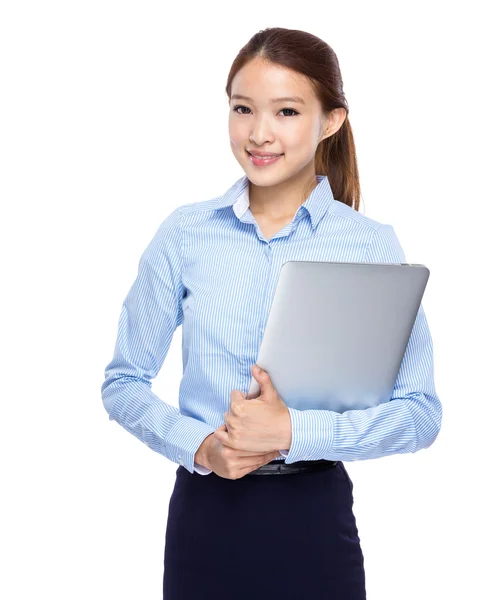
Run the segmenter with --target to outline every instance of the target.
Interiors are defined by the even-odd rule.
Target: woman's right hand
[[[260,454],[256,452],[252,452],[241,450],[237,450],[225,445],[216,438],[214,434],[210,434],[204,441],[199,448],[196,454],[195,462],[202,465],[216,473],[219,477],[236,480],[277,458],[282,456],[278,451],[274,451]],[[225,423],[217,429],[226,431]]]

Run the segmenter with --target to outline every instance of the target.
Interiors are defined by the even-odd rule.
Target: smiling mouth
[[[261,159],[275,158],[285,155],[283,154],[277,154],[265,156],[261,156],[251,153],[248,151],[246,151],[248,155],[253,156],[256,158]]]

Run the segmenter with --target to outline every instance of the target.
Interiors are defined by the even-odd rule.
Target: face
[[[259,185],[272,185],[308,171],[314,173],[314,160],[317,147],[322,138],[323,129],[326,123],[320,103],[306,78],[300,74],[257,58],[255,58],[242,68],[233,79],[229,107],[229,134],[231,148],[238,162],[253,183]],[[256,166],[247,151],[283,155],[269,165]],[[272,101],[277,98],[299,96],[304,102],[289,100]],[[243,98],[236,98],[236,95],[248,96],[250,100]]]

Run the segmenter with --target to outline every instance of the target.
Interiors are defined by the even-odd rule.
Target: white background
[[[480,220],[480,102],[474,2],[351,3],[309,2],[164,3],[140,1],[26,2],[3,2],[0,11],[1,226],[2,262],[2,394],[1,597],[10,600],[45,597],[51,599],[161,599],[166,518],[177,466],[153,451],[108,418],[99,395],[105,367],[112,357],[122,301],[135,278],[139,257],[162,220],[178,205],[218,197],[244,174],[229,148],[228,105],[224,88],[230,66],[240,48],[261,28],[279,26],[310,31],[331,45],[339,59],[358,155],[364,214],[380,222],[392,224],[410,262],[426,264],[432,272],[423,301],[434,343],[436,387],[445,411],[440,435],[429,449],[382,459],[344,463],[354,483],[354,508],[364,553],[368,600],[479,598],[480,530],[479,466]],[[175,405],[181,376],[181,327],[152,389],[165,401]]]

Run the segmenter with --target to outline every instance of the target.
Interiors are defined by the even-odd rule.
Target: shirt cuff
[[[201,444],[208,436],[216,431],[216,428],[202,421],[188,416],[182,415],[175,423],[169,431],[163,443],[163,454],[170,460],[185,467],[192,475],[194,472],[194,458],[197,451]]]
[[[279,450],[279,452],[285,459],[285,464],[289,464],[300,461],[317,460],[324,459],[331,449],[334,441],[334,418],[331,411],[318,409],[300,410],[288,407],[290,413],[292,429],[291,445],[289,450]]]
[[[199,464],[194,462],[194,471],[200,474],[201,475],[209,475],[213,471]]]

